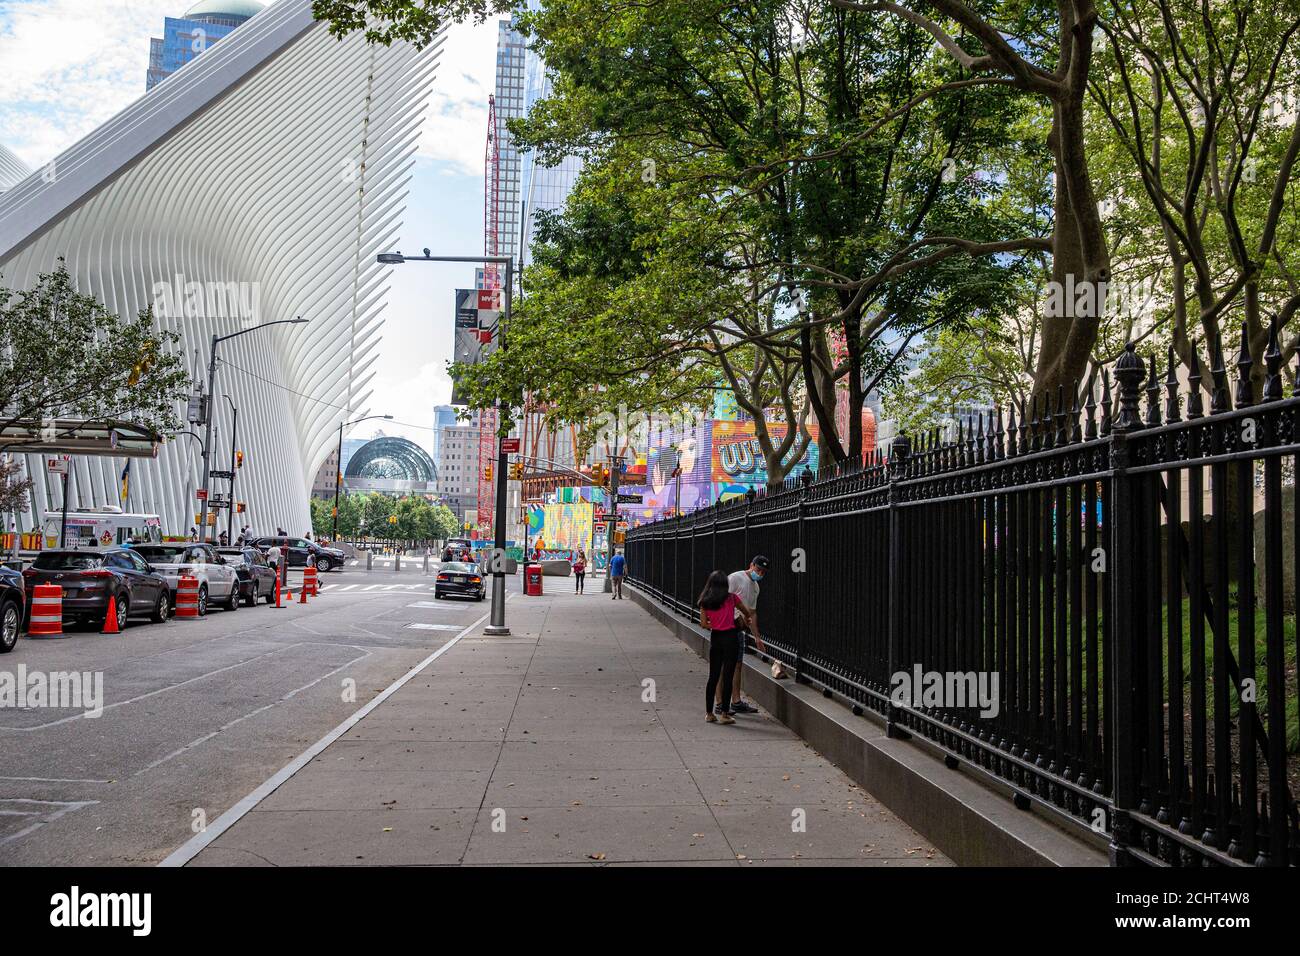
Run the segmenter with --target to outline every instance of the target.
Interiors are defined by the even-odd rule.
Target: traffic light
[[[486,481],[491,481],[493,476],[493,468],[490,464],[485,467],[484,475]]]
[[[514,480],[521,480],[523,477],[523,466],[522,462],[516,462],[511,465],[509,476]]]
[[[246,504],[243,502],[238,502],[236,508],[236,513],[241,514],[245,512],[246,508]]]
[[[238,450],[235,455],[237,468],[242,468],[244,464],[244,453],[242,450]]]

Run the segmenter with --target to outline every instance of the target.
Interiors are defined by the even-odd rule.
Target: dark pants
[[[583,591],[585,587],[585,570],[583,571],[575,571],[575,593]]]
[[[724,631],[712,630],[710,640],[709,675],[706,688],[706,713],[711,713],[714,707],[715,695],[720,679],[721,683],[721,697],[725,712],[730,713],[732,686],[735,666],[739,658],[738,632],[734,629]]]

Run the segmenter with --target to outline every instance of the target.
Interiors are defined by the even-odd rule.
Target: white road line
[[[77,783],[108,784],[110,780],[105,780],[85,778],[52,778],[21,776],[0,776],[0,781],[46,782],[55,783]]]
[[[134,777],[143,774],[215,737],[243,721],[255,716],[289,700],[301,692],[310,688],[371,655],[370,651],[353,647],[362,651],[360,655],[334,668],[318,678],[283,695],[280,699],[257,708],[219,727],[214,731],[204,735],[140,769],[133,773]]]
[[[197,834],[163,860],[159,867],[179,867],[187,863],[299,770],[439,657],[454,646],[468,633],[490,617],[489,611],[467,626],[445,644],[399,678],[391,685],[219,817],[201,833]]]
[[[176,683],[172,684],[120,701],[102,707],[103,712],[134,703],[243,666],[274,654],[300,646],[300,644],[280,645],[267,652],[230,665],[219,668]],[[28,727],[3,726],[0,730],[19,732],[32,732],[87,718],[83,712],[49,722]]]
[[[363,588],[364,591],[373,591],[379,589],[383,587],[382,585],[371,585]]]
[[[339,587],[339,590],[344,591],[350,591],[356,589],[361,585],[353,584],[343,585]]]

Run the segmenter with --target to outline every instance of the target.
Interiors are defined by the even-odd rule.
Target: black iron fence
[[[1072,824],[1108,835],[1113,863],[1296,865],[1300,860],[1296,670],[1295,474],[1300,463],[1299,397],[1285,399],[1275,332],[1262,379],[1252,384],[1253,361],[1244,336],[1233,403],[1221,355],[1215,360],[1208,415],[1195,369],[1187,396],[1180,396],[1173,354],[1165,381],[1129,347],[1115,366],[1117,393],[1113,399],[1108,375],[1067,404],[1064,392],[1023,416],[996,414],[949,439],[895,440],[890,458],[787,482],[784,489],[639,527],[627,535],[628,576],[643,589],[688,617],[710,570],[737,571],[760,552],[772,559],[759,602],[761,630],[771,655],[809,681],[882,715],[894,736],[920,735]]]

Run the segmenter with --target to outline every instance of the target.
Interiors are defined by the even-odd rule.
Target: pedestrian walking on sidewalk
[[[760,591],[759,584],[769,568],[770,562],[765,556],[756,555],[746,570],[731,573],[728,577],[728,589],[738,597],[745,607],[749,608],[749,627],[738,624],[739,655],[736,662],[733,682],[730,713],[757,713],[757,708],[743,699],[741,685],[743,670],[743,658],[748,639],[752,635],[758,650],[765,652],[765,648],[758,630],[757,603]],[[719,697],[717,703],[720,710],[723,698]]]
[[[715,695],[717,700],[729,702],[731,698],[731,687],[740,649],[739,634],[736,625],[737,616],[747,622],[751,613],[737,595],[729,589],[727,575],[721,571],[712,571],[698,601],[701,626],[710,630],[709,674],[706,686],[706,721],[732,725],[735,721],[729,706],[720,707],[715,717],[714,707]]]
[[[612,599],[623,599],[622,587],[626,569],[626,557],[620,552],[616,552],[611,560],[609,571],[612,588]]]
[[[267,550],[266,555],[269,563],[274,570],[279,574],[282,553],[280,548],[277,543],[272,543],[271,547]]]
[[[573,568],[575,579],[575,593],[584,593],[585,583],[586,557],[584,551],[579,549]]]

